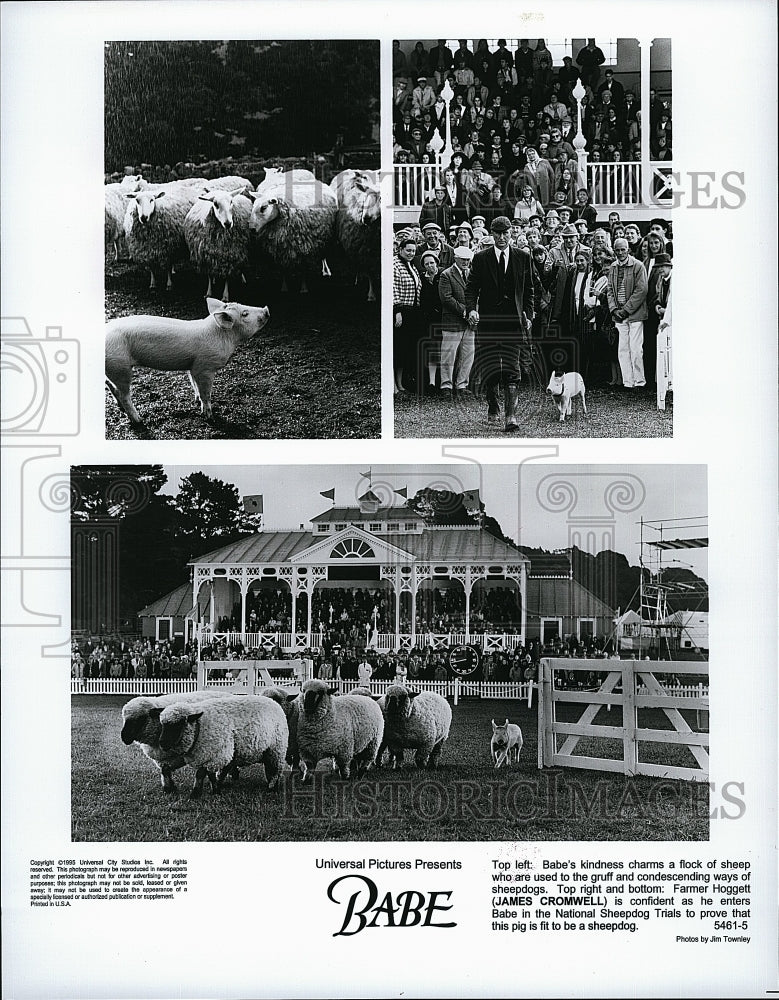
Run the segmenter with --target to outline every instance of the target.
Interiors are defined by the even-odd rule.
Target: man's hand
[[[473,308],[468,314],[468,319],[469,325],[475,327],[478,325],[480,317],[478,311]]]
[[[403,319],[401,312],[396,312],[395,317],[395,327],[399,329],[402,325]]]

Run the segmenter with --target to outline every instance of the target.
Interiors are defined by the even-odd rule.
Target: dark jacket
[[[490,316],[503,314],[502,302],[499,293],[497,270],[497,263],[494,247],[489,247],[475,255],[466,288],[466,305],[468,312],[476,308],[482,317],[488,321]],[[518,318],[524,313],[530,321],[534,316],[536,293],[536,284],[530,255],[525,252],[508,247],[510,266],[506,279],[512,283],[513,301]]]

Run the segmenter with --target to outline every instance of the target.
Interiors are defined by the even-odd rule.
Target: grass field
[[[247,304],[270,305],[271,321],[250,344],[238,350],[226,367],[216,375],[213,392],[214,417],[210,423],[202,419],[186,374],[137,369],[133,381],[133,401],[147,425],[146,431],[134,430],[107,388],[105,397],[107,439],[168,438],[276,439],[301,438],[377,438],[380,434],[380,325],[378,304],[365,302],[366,290],[333,278],[304,294],[254,286],[245,287],[242,297]],[[167,315],[187,320],[206,316],[205,282],[189,270],[177,274],[172,292],[161,294],[148,291],[148,273],[125,261],[106,260],[106,319],[135,314]]]
[[[470,397],[446,403],[435,397],[418,397],[410,393],[395,396],[395,436],[399,438],[443,437],[448,438],[596,438],[633,437],[640,438],[672,436],[672,410],[669,399],[666,411],[658,411],[654,394],[641,389],[634,395],[615,389],[594,388],[586,390],[587,414],[582,413],[578,400],[573,401],[572,414],[561,424],[557,408],[547,392],[537,389],[520,390],[519,405],[519,430],[506,435],[502,415],[499,425],[487,424],[487,400]]]
[[[364,779],[343,782],[321,761],[312,783],[304,786],[288,772],[275,792],[268,792],[261,767],[245,768],[237,784],[193,802],[186,798],[194,776],[189,767],[177,772],[178,795],[163,796],[156,768],[135,745],[126,748],[120,740],[121,706],[128,699],[117,696],[72,696],[72,837],[74,841],[591,841],[708,840],[708,785],[644,777],[633,778],[582,769],[537,769],[537,713],[516,701],[470,700],[455,706],[451,733],[438,770],[417,770],[409,760],[401,771],[371,770]],[[525,741],[518,765],[495,771],[489,757],[492,718],[509,718],[521,726]],[[645,748],[654,760],[689,766],[689,750],[653,743]],[[591,754],[593,742],[606,744],[597,751],[604,756],[618,756],[622,746],[614,741],[591,741],[580,750]],[[619,725],[619,709],[601,710],[595,724]],[[640,722],[670,728],[662,712],[647,712]],[[559,718],[578,718],[573,706],[563,706]]]

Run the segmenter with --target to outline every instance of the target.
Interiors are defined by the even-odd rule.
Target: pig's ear
[[[209,314],[213,315],[219,311],[223,310],[226,304],[221,300],[209,297],[206,300]]]
[[[219,327],[225,330],[231,329],[235,323],[235,317],[229,308],[229,303],[217,302],[218,309],[214,310],[210,310],[213,318]]]

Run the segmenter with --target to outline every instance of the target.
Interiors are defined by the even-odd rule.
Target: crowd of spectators
[[[71,677],[76,679],[103,678],[149,678],[162,679],[195,677],[198,655],[198,648],[196,639],[186,643],[146,638],[128,638],[118,635],[87,635],[73,638],[71,644]]]
[[[673,249],[670,222],[660,217],[641,227],[637,222],[623,223],[615,210],[598,225],[586,191],[578,191],[576,206],[560,205],[543,210],[528,184],[512,214],[494,186],[495,207],[458,221],[447,191],[453,170],[447,169],[420,213],[419,224],[396,231],[393,288],[395,393],[409,391],[451,398],[458,387],[472,395],[480,395],[479,332],[468,328],[467,309],[453,294],[454,283],[467,290],[473,255],[495,246],[491,225],[510,227],[509,246],[529,254],[535,291],[530,348],[535,376],[544,389],[553,366],[582,373],[586,384],[630,390],[655,388],[657,337],[670,297]]]
[[[435,146],[446,142],[446,103],[442,95],[447,83],[453,94],[449,112],[451,143],[461,160],[457,171],[478,169],[504,189],[511,175],[518,172],[528,176],[542,205],[553,201],[559,191],[566,203],[573,204],[578,166],[572,142],[577,130],[577,105],[572,93],[579,78],[582,84],[582,128],[590,162],[640,161],[642,108],[636,94],[622,85],[611,67],[602,69],[606,56],[591,38],[575,57],[566,56],[557,68],[543,38],[532,45],[524,38],[513,53],[502,38],[493,52],[482,38],[473,52],[462,38],[454,51],[441,39],[429,52],[419,41],[407,57],[397,40],[393,44],[393,149],[396,163],[436,164]],[[650,89],[650,156],[656,160],[670,159],[672,143],[671,107]],[[469,193],[468,177],[463,177],[462,207]]]

